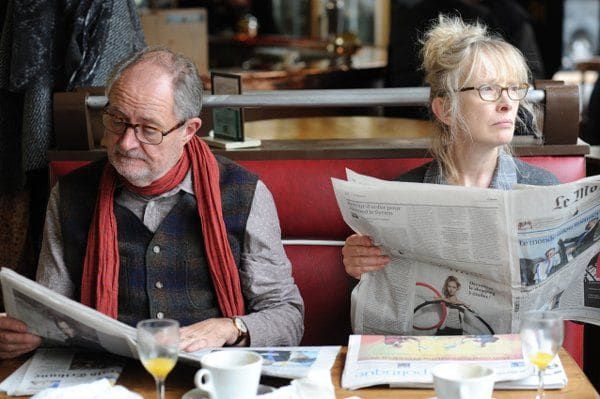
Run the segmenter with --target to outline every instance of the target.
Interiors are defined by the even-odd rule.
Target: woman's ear
[[[450,125],[450,113],[446,106],[446,101],[441,97],[436,97],[432,100],[431,107],[433,112],[437,119],[446,125]]]

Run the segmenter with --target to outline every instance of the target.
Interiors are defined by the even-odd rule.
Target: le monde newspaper
[[[589,177],[575,182],[553,186],[518,186],[509,191],[428,184],[384,181],[361,175],[347,170],[348,181],[333,179],[335,194],[344,220],[354,231],[371,237],[392,260],[383,270],[364,275],[352,293],[352,323],[355,334],[402,335],[502,334],[518,332],[519,320],[523,312],[537,310],[555,310],[566,319],[600,324],[600,281],[597,264],[600,247],[600,176]]]

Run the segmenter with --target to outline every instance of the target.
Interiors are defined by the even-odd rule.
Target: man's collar
[[[189,194],[195,195],[192,182],[192,175],[191,168],[189,169],[187,173],[183,180],[176,188],[177,189],[178,188]]]
[[[184,178],[179,185],[168,191],[164,193],[153,197],[153,198],[168,197],[176,194],[180,191],[183,191],[189,194],[195,195],[194,193],[192,181],[192,173],[190,168],[186,174]],[[119,180],[117,184],[116,189],[124,189],[124,184]],[[139,195],[138,196],[144,198],[148,199],[150,197],[143,196],[133,193],[131,194],[135,195]]]

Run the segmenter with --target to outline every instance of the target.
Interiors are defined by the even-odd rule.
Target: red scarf
[[[167,174],[146,187],[140,188],[125,184],[133,191],[143,195],[157,195],[175,188],[185,177],[191,165],[194,191],[197,201],[207,258],[220,309],[225,318],[244,314],[244,305],[238,271],[229,245],[222,212],[218,163],[208,147],[200,138],[194,136],[185,147],[183,155],[179,161]],[[118,293],[119,259],[117,235],[117,224],[113,209],[114,191],[119,177],[112,165],[107,162],[101,177],[95,210],[89,231],[81,287],[81,302],[113,318],[118,317]]]

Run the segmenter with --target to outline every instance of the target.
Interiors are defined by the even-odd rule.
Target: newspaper
[[[374,385],[388,384],[392,387],[431,388],[433,383],[430,371],[436,365],[447,362],[458,363],[470,363],[484,365],[493,369],[496,377],[495,389],[536,389],[538,380],[534,373],[534,368],[524,360],[519,335],[515,334],[502,335],[450,336],[400,336],[350,335],[347,356],[342,378],[342,387],[353,390]],[[567,385],[567,377],[557,355],[543,377],[547,389],[558,389]]]
[[[332,179],[337,201],[344,219],[354,231],[371,237],[391,259],[390,264],[380,271],[364,274],[352,294],[351,318],[354,332],[358,334],[391,335],[505,334],[518,331],[520,317],[524,311],[548,309],[555,310],[566,319],[600,324],[600,279],[597,266],[598,253],[600,249],[600,176],[589,177],[575,182],[553,186],[519,186],[510,191],[427,184],[383,181],[347,170],[348,181]]]
[[[34,356],[29,359],[18,369],[0,384],[0,391],[10,396],[22,396],[35,394],[47,388],[53,388],[64,387],[93,382],[104,378],[115,384],[124,366],[123,358],[119,358],[111,355],[87,352],[81,352],[63,348],[40,348],[35,352]]]
[[[263,357],[262,375],[266,376],[290,379],[294,379],[307,377],[311,373],[319,371],[330,371],[341,348],[340,346],[299,346],[297,347],[258,347],[246,348],[258,353]],[[208,350],[198,351],[193,353],[194,358],[200,358],[205,354],[215,350],[216,349],[206,349]],[[238,348],[221,348],[218,350],[241,350]]]
[[[50,346],[56,346],[77,347],[108,352],[127,357],[138,358],[136,346],[136,332],[134,328],[109,317],[78,302],[74,301],[30,280],[7,268],[1,268],[0,275],[5,309],[8,315],[23,321],[28,325],[30,332],[38,335],[44,339],[44,344]]]
[[[77,347],[106,352],[137,359],[136,339],[136,329],[109,317],[95,310],[63,296],[6,268],[1,268],[0,277],[5,308],[8,315],[23,321],[28,325],[31,332],[44,338],[44,345]],[[294,379],[307,376],[310,372],[320,370],[331,370],[340,348],[339,346],[314,346],[310,347],[284,347],[250,348],[263,356],[264,363],[262,375]],[[180,352],[179,359],[198,366],[203,355],[218,348],[209,348],[193,352]],[[228,348],[225,350],[248,350],[249,348]]]

